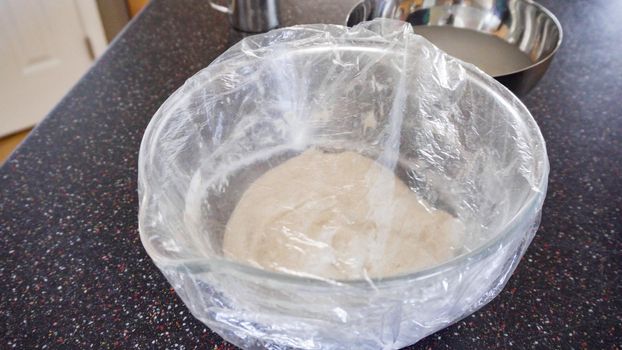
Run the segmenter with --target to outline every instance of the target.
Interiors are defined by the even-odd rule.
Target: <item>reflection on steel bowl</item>
[[[517,95],[524,95],[532,89],[545,73],[562,41],[562,29],[560,23],[552,13],[542,6],[530,0],[430,0],[364,0],[352,9],[347,19],[347,25],[351,26],[363,21],[380,17],[404,20],[412,24],[416,33],[420,34],[450,54],[475,65],[502,83]]]

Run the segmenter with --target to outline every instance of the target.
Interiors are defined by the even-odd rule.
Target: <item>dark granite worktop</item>
[[[31,134],[0,171],[0,348],[97,348],[175,348],[234,349],[193,318],[143,250],[137,230],[137,156],[142,135],[154,111],[183,82],[242,37],[228,27],[225,16],[208,8],[207,1],[155,1],[129,26],[91,70]],[[565,28],[565,41],[546,76],[524,100],[539,124],[546,139],[551,166],[549,189],[540,229],[506,288],[494,301],[470,317],[421,341],[413,349],[470,349],[513,348],[622,349],[622,77],[622,1],[543,1],[559,18]],[[301,5],[312,1],[300,1],[286,12],[286,23],[291,25],[294,17],[316,22]],[[328,21],[338,21],[340,9],[327,8]]]

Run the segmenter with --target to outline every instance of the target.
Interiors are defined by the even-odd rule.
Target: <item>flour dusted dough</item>
[[[427,211],[414,193],[389,170],[370,159],[353,152],[327,153],[316,150],[308,150],[265,173],[250,186],[237,205],[226,227],[223,249],[226,257],[270,270],[335,279],[351,279],[368,277],[383,277],[414,271],[437,264],[453,257],[460,243],[464,228],[461,222],[442,210]]]

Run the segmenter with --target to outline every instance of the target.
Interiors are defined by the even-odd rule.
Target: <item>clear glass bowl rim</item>
[[[230,271],[234,273],[290,285],[321,287],[342,286],[361,288],[376,288],[389,287],[395,283],[402,284],[407,281],[414,282],[437,276],[445,272],[468,266],[472,262],[480,261],[493,254],[499,244],[511,238],[513,234],[528,234],[528,231],[516,233],[514,229],[526,220],[533,220],[531,216],[541,208],[546,193],[549,169],[548,158],[544,139],[535,120],[522,101],[504,86],[473,65],[463,62],[463,66],[470,79],[505,105],[511,112],[514,107],[512,115],[522,121],[524,127],[531,128],[535,137],[531,143],[541,144],[542,154],[533,156],[543,160],[542,172],[537,179],[537,191],[532,191],[516,214],[507,222],[495,237],[477,249],[435,266],[409,273],[380,278],[343,280],[328,280],[270,271],[218,257],[191,259],[166,258],[151,249],[150,244],[143,244],[149,256],[163,258],[167,261],[154,260],[160,269],[168,270],[172,269],[178,273],[196,275],[217,270],[221,273]],[[394,51],[390,46],[382,48],[382,43],[375,40],[355,40],[348,38],[346,45],[322,45],[299,48],[285,52],[281,51],[283,55],[314,54],[338,51],[358,51],[370,53],[403,55],[402,51]],[[158,135],[161,127],[166,125],[166,117],[162,118],[154,118],[149,124],[142,139],[140,154],[144,153],[143,147],[147,144],[149,139]],[[182,93],[190,95],[202,86],[195,86],[190,90],[186,90]],[[142,241],[147,242],[144,231],[139,229]],[[139,169],[145,163],[139,161]],[[180,88],[169,98],[180,92]],[[168,108],[175,109],[175,105]],[[161,108],[156,114],[160,114]]]

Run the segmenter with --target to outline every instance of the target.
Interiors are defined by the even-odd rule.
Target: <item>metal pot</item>
[[[460,51],[452,52],[452,45],[465,47],[499,67],[493,72],[487,72],[517,95],[524,95],[532,89],[545,73],[562,41],[562,28],[556,17],[548,10],[541,5],[529,0],[363,0],[352,9],[345,23],[350,26],[379,17],[399,19],[410,23],[414,26],[414,30],[453,55],[486,70],[477,60],[470,59],[469,55],[461,57]],[[463,34],[453,36],[442,43],[427,35],[433,28],[448,27],[464,30]],[[491,35],[499,39],[501,50],[505,46],[522,57],[504,55],[489,46],[478,47],[479,43],[495,40]],[[469,47],[469,43],[465,43],[463,35],[481,37]],[[445,32],[444,37],[451,36],[451,32]]]

